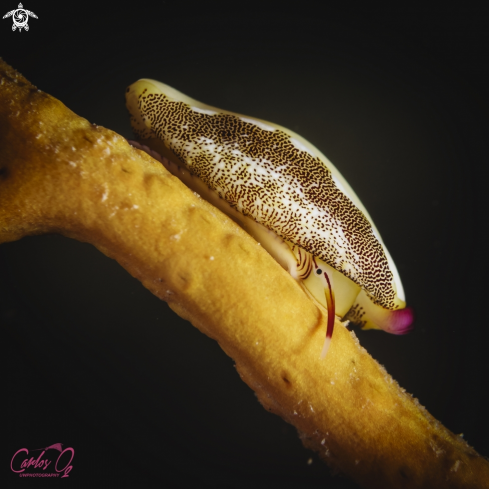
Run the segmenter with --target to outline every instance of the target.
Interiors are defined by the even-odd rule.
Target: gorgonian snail
[[[138,141],[134,144],[161,161],[170,172],[178,177],[190,188],[235,220],[250,234],[296,279],[302,281],[306,291],[328,310],[328,321],[325,341],[321,356],[325,357],[333,332],[335,314],[366,329],[381,329],[396,334],[404,334],[411,329],[413,317],[411,309],[406,308],[402,284],[395,265],[367,211],[342,175],[319,150],[296,133],[275,124],[212,107],[197,101],[160,82],[142,78],[126,90],[126,103],[131,116],[131,124]]]

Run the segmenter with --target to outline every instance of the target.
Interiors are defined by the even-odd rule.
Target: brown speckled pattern
[[[364,288],[375,303],[389,309],[396,309],[393,279],[382,245],[374,236],[370,224],[361,211],[335,185],[331,173],[322,161],[305,150],[287,134],[279,129],[267,130],[235,115],[223,113],[206,113],[200,109],[196,110],[186,103],[170,101],[164,94],[151,94],[144,90],[137,101],[143,118],[150,121],[152,131],[137,124],[136,119],[132,117],[134,133],[141,139],[158,136],[185,163],[191,171],[239,211],[261,223],[284,238],[317,256]]]

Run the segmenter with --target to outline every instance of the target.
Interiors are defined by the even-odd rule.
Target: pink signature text
[[[26,448],[22,448],[17,451],[12,458],[11,463],[11,470],[16,473],[22,473],[27,469],[31,468],[46,471],[52,461],[43,458],[45,451],[44,449],[37,458],[32,457],[22,460],[22,456],[29,456],[29,450]],[[61,451],[54,466],[55,472],[64,474],[60,478],[68,477],[73,467],[71,465],[74,455],[74,448],[69,447]],[[67,463],[60,460],[64,453],[72,454]],[[21,454],[25,451],[25,455]],[[16,470],[17,467],[20,470]]]

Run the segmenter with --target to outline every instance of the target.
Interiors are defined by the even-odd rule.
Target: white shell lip
[[[396,289],[397,296],[401,301],[405,302],[405,294],[398,270],[387,248],[383,242],[381,237],[371,220],[373,234],[382,245],[391,271],[393,275],[393,278]]]
[[[405,303],[405,294],[398,270],[375,225],[371,217],[359,198],[352,188],[332,162],[317,148],[301,136],[288,128],[275,124],[271,127],[269,122],[230,111],[211,106],[198,101],[190,97],[168,85],[153,79],[144,78],[137,81],[128,88],[128,96],[132,94],[137,96],[134,92],[133,86],[142,82],[154,86],[156,90],[160,91],[173,102],[183,102],[191,106],[194,111],[212,115],[220,113],[236,116],[247,122],[251,122],[262,129],[271,131],[276,130],[282,131],[289,136],[292,144],[302,151],[306,151],[312,156],[320,159],[330,172],[333,180],[338,189],[349,198],[352,202],[364,215],[370,224],[375,238],[381,243],[390,269],[393,275],[393,280],[396,291],[397,298]],[[145,120],[139,120],[138,122],[143,124],[150,130]]]

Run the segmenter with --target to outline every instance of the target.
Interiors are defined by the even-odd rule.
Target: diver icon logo
[[[19,33],[23,28],[27,31],[29,30],[28,21],[29,17],[38,18],[33,12],[24,9],[22,4],[19,2],[18,8],[9,12],[3,16],[3,19],[12,16],[13,20],[12,30],[14,31],[19,28]]]

